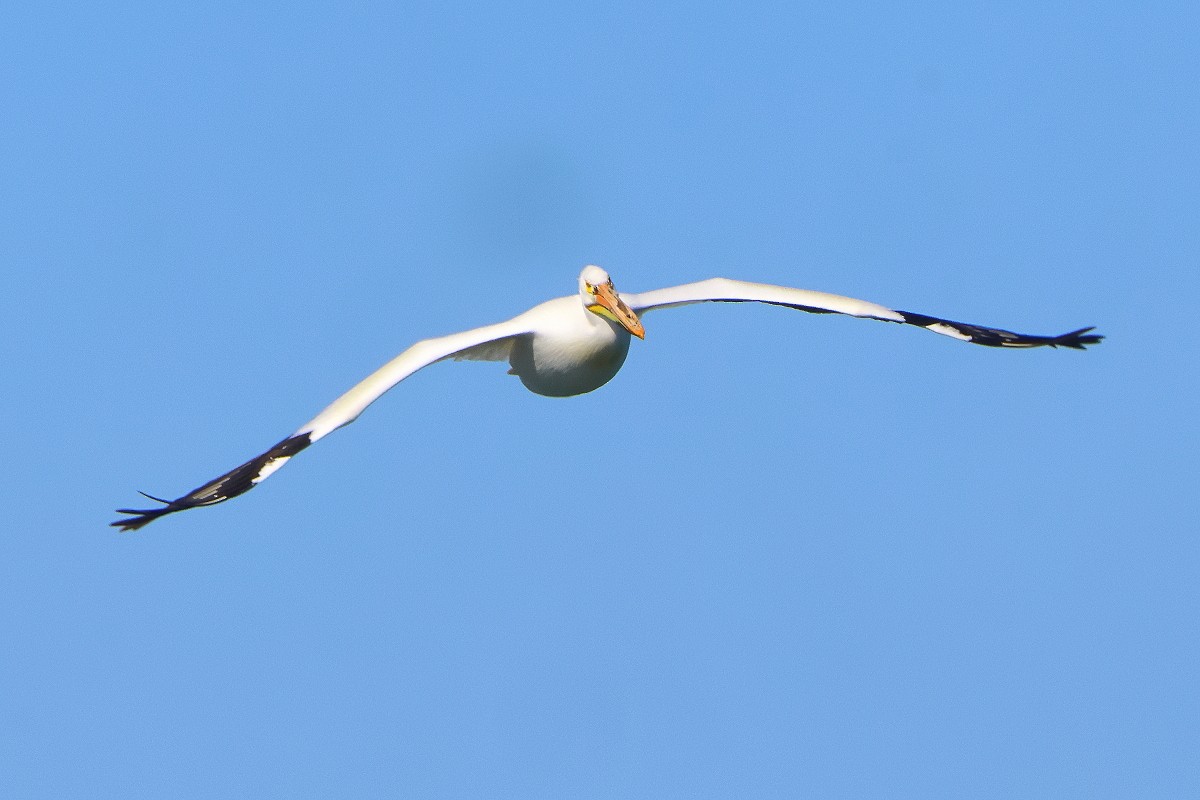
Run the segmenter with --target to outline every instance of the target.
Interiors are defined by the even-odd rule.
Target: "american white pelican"
[[[175,500],[166,500],[143,494],[164,506],[151,509],[118,509],[129,517],[110,523],[125,531],[135,530],[164,515],[196,507],[213,505],[244,493],[274,473],[301,450],[357,418],[374,401],[417,370],[444,359],[506,361],[527,388],[540,395],[563,397],[587,393],[610,381],[624,364],[632,337],[645,338],[639,313],[701,302],[760,302],[815,313],[833,313],[913,325],[971,343],[1003,348],[1062,347],[1081,349],[1104,338],[1084,328],[1057,336],[1032,336],[895,310],[866,301],[821,292],[719,278],[636,294],[619,294],[605,270],[590,265],[581,270],[577,294],[547,301],[505,322],[417,342],[333,402],[317,416],[260,455]]]

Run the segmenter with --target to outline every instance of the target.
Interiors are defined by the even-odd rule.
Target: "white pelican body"
[[[568,296],[546,302],[527,312],[518,319],[525,319],[536,332],[514,338],[508,358],[511,370],[530,391],[544,396],[563,397],[587,393],[605,384],[617,374],[627,357],[631,339],[631,333],[619,324],[588,311],[580,304],[578,296]]]
[[[589,265],[580,273],[578,294],[546,301],[505,322],[417,342],[347,392],[290,436],[249,461],[173,501],[147,496],[166,505],[152,509],[118,509],[130,517],[111,523],[123,530],[135,530],[168,513],[219,503],[243,493],[273,474],[297,453],[333,431],[355,420],[368,406],[401,381],[421,368],[443,360],[509,361],[512,373],[533,393],[560,398],[589,392],[612,380],[627,358],[632,336],[645,337],[639,313],[701,302],[760,302],[815,313],[834,313],[913,325],[968,342],[1001,348],[1062,347],[1081,349],[1102,339],[1086,328],[1057,336],[1032,336],[890,309],[867,301],[807,290],[719,278],[637,294],[618,294],[605,270]]]

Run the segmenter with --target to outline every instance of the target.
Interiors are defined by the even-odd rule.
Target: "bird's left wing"
[[[174,500],[166,500],[148,495],[144,495],[165,505],[150,509],[117,509],[130,517],[110,523],[124,531],[135,530],[164,515],[196,507],[214,505],[246,492],[271,475],[295,455],[326,435],[356,419],[368,406],[398,383],[420,369],[443,359],[464,358],[479,360],[505,360],[513,341],[531,331],[523,315],[506,322],[418,342],[390,361],[348,391],[291,435],[243,464]]]
[[[964,341],[993,347],[1022,348],[1045,346],[1084,349],[1085,345],[1097,344],[1104,337],[1089,333],[1093,328],[1084,328],[1056,336],[1028,335],[914,313],[894,310],[868,301],[815,291],[719,278],[635,294],[621,293],[621,299],[637,313],[703,302],[757,302],[787,307],[812,313],[833,313],[913,325]]]

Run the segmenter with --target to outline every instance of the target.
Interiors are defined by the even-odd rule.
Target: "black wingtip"
[[[1092,326],[1083,328],[1056,337],[1049,343],[1055,347],[1065,347],[1083,350],[1086,346],[1099,344],[1105,337],[1098,334],[1089,334],[1096,327]]]
[[[1095,327],[1087,327],[1056,336],[1031,335],[966,323],[958,322],[911,312],[897,311],[905,323],[925,328],[934,332],[961,338],[975,344],[1000,348],[1064,347],[1081,350],[1090,345],[1098,344],[1105,337],[1089,333]]]
[[[117,509],[117,513],[132,515],[127,519],[115,521],[109,524],[124,532],[137,530],[164,515],[199,507],[211,506],[247,492],[268,475],[263,471],[273,465],[277,469],[281,460],[285,461],[312,444],[311,434],[306,432],[286,438],[261,454],[219,477],[174,500],[168,500],[141,492],[144,497],[164,504],[162,508],[152,509]]]
[[[164,515],[182,510],[182,507],[173,507],[169,502],[163,508],[155,509],[116,509],[117,513],[133,515],[128,518],[111,522],[110,526],[116,527],[122,532],[128,532],[137,530]],[[159,498],[150,498],[157,500]],[[159,502],[167,502],[159,500]]]

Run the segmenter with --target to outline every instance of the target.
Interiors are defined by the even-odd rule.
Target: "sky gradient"
[[[1196,349],[1189,310],[1200,287],[1197,13],[1189,4],[712,4],[345,4],[257,7],[121,2],[88,8],[49,3],[0,11],[0,315],[6,380],[0,618],[0,795],[7,797],[1179,797],[1200,795],[1200,643],[1196,493]],[[901,326],[764,307],[713,305],[653,313],[621,374],[595,393],[563,401],[531,395],[497,363],[439,364],[418,374],[248,495],[121,535],[106,525],[142,491],[175,497],[264,450],[412,341],[505,319],[547,298],[572,293],[582,264],[600,263],[627,292],[722,276],[822,290],[967,322],[1049,335],[1092,324],[1109,338],[1091,351],[993,351]]]

